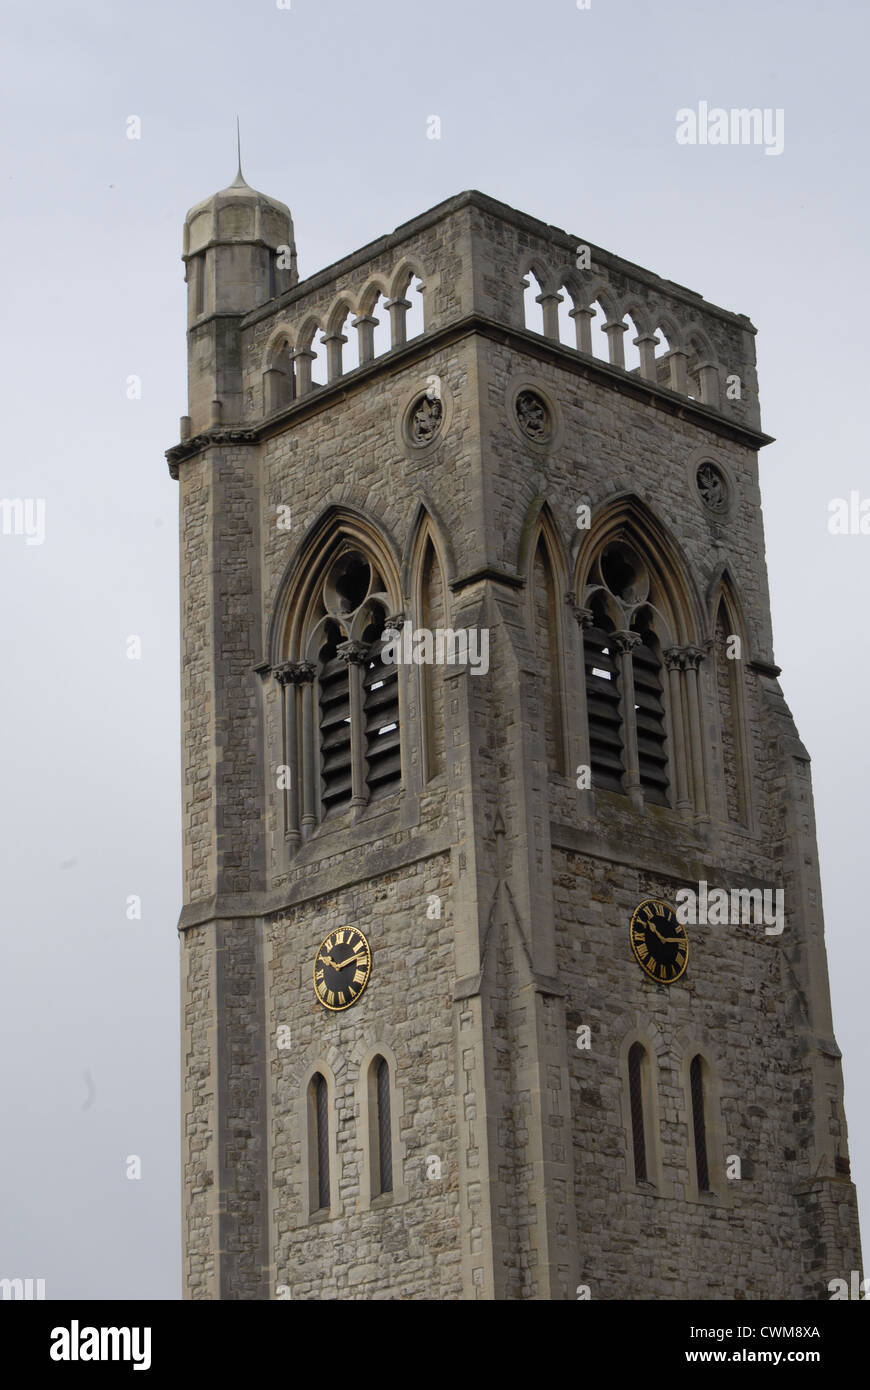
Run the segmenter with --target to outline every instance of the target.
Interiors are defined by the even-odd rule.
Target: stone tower
[[[752,323],[686,289],[476,192],[463,192],[300,282],[289,209],[249,188],[240,175],[230,188],[192,209],[185,226],[190,411],[168,462],[180,485],[184,866],[181,918],[184,1288],[191,1299],[411,1299],[828,1298],[827,1282],[861,1268],[855,1192],[850,1180],[841,1070],[831,1017],[809,766],[774,665],[757,466],[760,430]]]

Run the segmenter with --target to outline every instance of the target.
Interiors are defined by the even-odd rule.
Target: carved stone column
[[[591,329],[591,321],[596,315],[596,311],[591,306],[569,310],[569,317],[573,318],[575,322],[577,350],[593,356]]]
[[[563,301],[563,295],[553,292],[536,295],[536,302],[542,306],[543,316],[543,335],[559,341],[558,305]]]
[[[324,335],[322,341],[326,344],[327,356],[327,380],[331,382],[342,376],[342,348],[347,339],[344,335],[337,333]]]
[[[572,702],[579,728],[575,730],[579,734],[580,754],[580,763],[589,766],[591,772],[591,745],[589,732],[588,705],[585,697],[586,685],[586,673],[584,631],[594,625],[595,619],[592,610],[576,603],[575,595],[570,592],[565,595],[566,602],[571,608],[579,629],[579,673],[584,693],[583,701]],[[589,792],[585,793],[578,789],[581,798],[590,796],[591,786]],[[569,721],[571,717],[571,709],[569,705]],[[587,809],[592,809],[590,801]]]
[[[645,380],[656,381],[656,373],[655,348],[659,345],[661,340],[653,334],[639,334],[633,341],[638,348],[640,356],[640,374]]]
[[[296,376],[297,396],[300,397],[306,394],[311,390],[312,382],[312,362],[317,354],[309,349],[300,349],[293,354],[296,367]]]
[[[397,347],[403,345],[406,341],[406,311],[411,308],[411,302],[403,298],[398,298],[393,300],[386,301],[386,308],[390,311],[391,323],[391,347]]]
[[[612,644],[620,657],[620,704],[625,768],[624,789],[638,809],[643,807],[643,794],[640,780],[632,657],[631,652],[642,640],[639,633],[624,630],[612,634]]]
[[[363,671],[368,655],[368,647],[359,641],[351,640],[338,645],[336,654],[347,665],[348,675],[351,741],[351,811],[357,813],[367,803],[363,681]]]
[[[611,321],[604,324],[604,330],[608,339],[610,363],[624,369],[625,365],[623,334],[627,331],[627,325],[620,321]]]
[[[720,405],[719,378],[718,369],[714,363],[706,362],[698,368],[702,402],[718,409]]]
[[[374,359],[374,329],[379,320],[371,315],[365,315],[352,320],[352,326],[358,331],[359,339],[359,363],[362,365]]]
[[[293,845],[298,844],[301,839],[300,818],[300,787],[305,788],[310,784],[311,776],[304,765],[307,761],[307,742],[303,731],[303,759],[299,757],[298,734],[300,696],[296,693],[300,686],[307,684],[310,691],[315,671],[314,665],[308,661],[296,662],[286,662],[275,668],[273,673],[282,688],[284,745],[284,763],[290,770],[290,785],[285,791],[285,833]],[[311,762],[313,768],[313,752]]]
[[[684,717],[681,673],[683,669],[683,658],[682,649],[678,647],[670,647],[662,653],[668,673],[671,715],[672,743],[673,758],[676,775],[676,809],[685,817],[691,816],[691,801],[688,787],[687,752],[685,732],[686,724]]]
[[[707,813],[706,790],[698,680],[698,672],[704,653],[702,649],[694,646],[687,646],[682,649],[688,705],[689,721],[691,733],[691,751],[696,815],[705,817]]]
[[[668,360],[670,371],[670,378],[669,385],[672,390],[684,395],[688,395],[688,387],[687,368],[688,354],[681,349],[673,349],[668,355]]]

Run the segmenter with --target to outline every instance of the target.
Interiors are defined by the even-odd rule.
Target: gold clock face
[[[633,952],[640,966],[650,978],[660,984],[671,984],[683,975],[688,964],[689,944],[686,928],[678,922],[673,908],[660,900],[649,899],[639,903],[632,916],[630,927],[630,939]]]
[[[315,994],[320,1004],[331,1011],[342,1011],[356,1003],[366,988],[371,970],[371,950],[365,935],[356,927],[342,927],[334,931],[323,941],[315,957],[313,977]]]

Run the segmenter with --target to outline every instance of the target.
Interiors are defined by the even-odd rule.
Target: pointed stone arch
[[[448,563],[443,530],[428,507],[421,503],[418,507],[407,550],[407,561],[403,571],[406,577],[405,592],[409,595],[413,622],[416,627],[433,632],[451,628],[450,580],[454,572],[451,555]],[[429,662],[415,667],[420,725],[421,776],[423,786],[444,773],[446,766],[446,706],[445,673],[443,666]]]
[[[610,497],[606,502],[593,509],[592,525],[582,538],[576,557],[573,585],[577,600],[581,605],[595,555],[610,541],[624,540],[638,550],[650,565],[660,592],[667,600],[661,603],[652,592],[646,596],[667,617],[674,642],[699,644],[706,629],[704,609],[688,564],[679,545],[653,507],[634,493],[624,492]]]
[[[719,812],[725,821],[746,828],[754,828],[754,807],[751,742],[749,732],[748,693],[745,673],[750,654],[741,600],[727,567],[722,566],[708,591],[710,606],[710,627],[707,639],[711,652],[711,668],[717,736],[715,747],[718,752],[718,792]]]
[[[388,593],[394,603],[394,613],[400,606],[400,567],[398,546],[381,521],[361,508],[345,504],[330,503],[326,506],[312,523],[287,564],[275,592],[266,637],[266,658],[272,667],[288,660],[302,660],[300,629],[306,598],[335,547],[343,542],[356,543],[370,552],[388,585]]]
[[[518,571],[525,579],[529,638],[538,671],[538,688],[543,738],[550,770],[565,774],[568,737],[565,694],[566,688],[565,652],[566,644],[564,595],[567,587],[566,555],[557,524],[547,501],[540,495],[531,505],[520,539]]]

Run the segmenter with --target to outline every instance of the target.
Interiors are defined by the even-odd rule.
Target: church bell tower
[[[180,493],[184,890],[181,914],[184,1290],[193,1299],[816,1299],[862,1264],[838,1051],[831,1016],[809,762],[781,690],[773,652],[757,463],[762,446],[752,323],[691,291],[475,191],[461,193],[300,281],[290,209],[250,188],[241,177],[191,210],[185,224],[190,403],[168,463]]]

